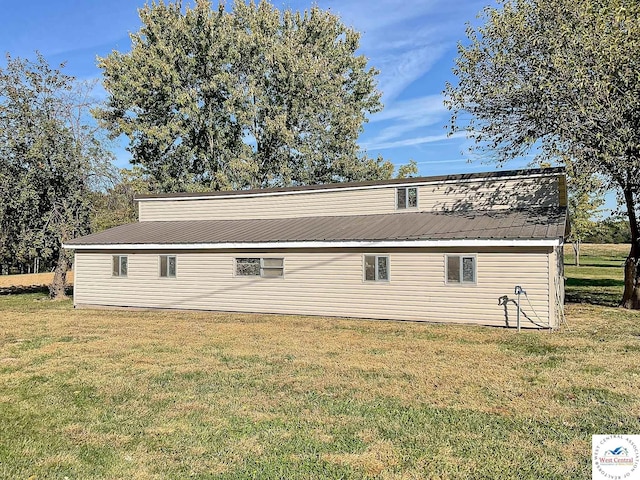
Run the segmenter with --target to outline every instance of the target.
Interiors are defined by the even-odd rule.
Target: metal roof
[[[566,218],[566,207],[554,207],[543,209],[479,211],[427,212],[414,212],[370,215],[305,217],[278,219],[160,221],[146,221],[123,225],[66,242],[65,247],[100,245],[182,245],[246,243],[275,244],[289,242],[325,242],[411,240],[463,240],[467,239],[490,240],[541,240],[562,238],[565,232]]]
[[[325,190],[385,186],[435,183],[469,181],[523,176],[529,178],[533,176],[547,176],[564,175],[565,171],[564,167],[550,167],[548,168],[511,170],[462,174],[406,178],[367,181],[336,183],[255,189],[222,191],[204,192],[188,192],[161,194],[152,194],[136,195],[135,200],[141,200],[167,198],[215,197],[228,196],[262,195],[291,192],[309,192]]]

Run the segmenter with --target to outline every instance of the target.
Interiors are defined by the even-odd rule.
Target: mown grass
[[[568,325],[557,332],[527,332],[479,327],[240,314],[72,310],[70,302],[48,303],[41,294],[0,297],[0,478],[223,478],[545,479],[590,478],[591,435],[597,433],[637,433],[640,429],[640,313],[586,304],[567,306]]]
[[[575,255],[571,246],[568,243],[565,247],[565,268],[567,301],[575,303],[587,303],[611,306],[617,306],[620,302],[624,288],[624,264],[630,248],[628,244],[613,244],[609,245],[585,244],[581,247],[580,266],[575,267]]]

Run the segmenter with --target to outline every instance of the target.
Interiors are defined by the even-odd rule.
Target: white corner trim
[[[557,173],[540,173],[525,176],[521,175],[514,175],[499,177],[479,178],[414,182],[361,186],[329,188],[322,188],[307,190],[281,191],[279,192],[256,192],[245,194],[221,195],[199,196],[168,196],[162,197],[140,198],[133,199],[137,202],[174,201],[209,200],[231,198],[247,198],[267,196],[278,196],[319,193],[349,191],[389,188],[409,187],[413,186],[417,187],[436,184],[441,185],[464,183],[485,182],[519,179],[523,178],[528,179],[544,177],[554,177],[560,175]]]
[[[281,249],[304,248],[391,248],[414,247],[519,247],[527,246],[544,247],[553,247],[561,245],[561,239],[545,239],[541,240],[527,239],[519,240],[497,239],[493,240],[465,239],[461,240],[390,240],[368,241],[315,241],[269,242],[188,243],[182,244],[95,244],[83,244],[73,245],[63,244],[63,248],[76,250],[226,250],[230,249],[238,250]]]

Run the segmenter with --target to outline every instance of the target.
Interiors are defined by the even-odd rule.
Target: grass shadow
[[[619,305],[622,294],[621,289],[609,287],[609,288],[600,287],[599,289],[595,289],[591,286],[573,287],[567,284],[567,289],[565,293],[565,303],[583,303],[611,307],[616,307]]]
[[[31,285],[29,286],[20,286],[0,287],[0,295],[15,295],[37,293],[44,293],[49,294],[49,285]],[[73,295],[73,285],[65,285],[65,294],[69,296]]]
[[[565,286],[570,287],[624,287],[624,280],[611,279],[575,278],[566,278]]]

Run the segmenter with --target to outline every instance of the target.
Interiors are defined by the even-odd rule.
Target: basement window
[[[176,255],[161,255],[159,258],[159,269],[160,277],[171,278],[176,278]]]
[[[236,276],[259,276],[265,278],[280,278],[284,276],[284,258],[236,258]]]
[[[418,191],[417,187],[400,187],[396,189],[397,202],[396,205],[398,209],[417,208],[418,204]]]
[[[451,284],[476,284],[476,257],[471,255],[446,255],[446,283]]]
[[[364,281],[389,281],[389,256],[369,255],[364,255]]]
[[[112,267],[113,265],[112,275],[115,277],[127,277],[128,269],[128,257],[125,255],[114,255],[112,258]]]

